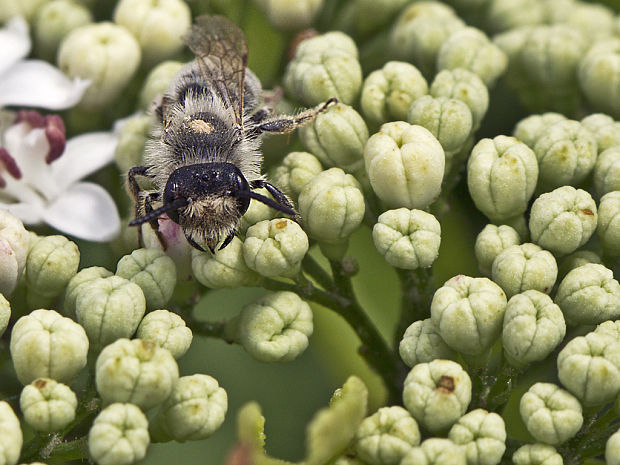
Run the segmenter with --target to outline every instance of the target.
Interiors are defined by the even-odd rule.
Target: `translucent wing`
[[[199,16],[185,38],[185,42],[195,55],[201,71],[206,81],[214,86],[213,90],[217,93],[227,107],[231,108],[234,112],[236,121],[241,127],[243,123],[243,106],[245,70],[247,66],[248,54],[247,42],[241,29],[233,22],[222,16]]]

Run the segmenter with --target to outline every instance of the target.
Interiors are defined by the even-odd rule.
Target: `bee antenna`
[[[297,214],[293,209],[283,205],[267,197],[252,191],[239,190],[232,193],[237,197],[244,197],[256,200],[274,209],[284,213],[292,216],[296,216]]]
[[[188,205],[189,201],[184,198],[177,198],[173,202],[166,204],[159,208],[152,211],[141,217],[136,218],[129,223],[129,226],[137,226],[147,222],[149,222],[157,218],[162,214]]]

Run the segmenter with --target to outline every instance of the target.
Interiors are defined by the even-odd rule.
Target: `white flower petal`
[[[46,223],[62,232],[79,238],[97,242],[102,242],[114,239],[120,233],[120,219],[114,202],[108,192],[99,185],[91,183],[78,183],[71,186],[45,208],[43,215],[43,219]]]
[[[101,132],[87,133],[68,140],[65,150],[60,158],[59,158],[51,164],[52,176],[61,189],[87,176],[103,167],[114,159],[114,154],[118,140],[118,134],[111,132]]]
[[[38,60],[26,60],[17,63],[10,67],[7,71],[0,75],[0,107],[11,105],[16,106],[29,106],[57,110],[65,109],[73,106],[79,102],[90,81],[76,78],[72,80],[55,67],[46,62]]]
[[[21,17],[14,17],[7,23],[5,28],[0,29],[0,44],[3,44],[0,48],[0,76],[17,63],[28,55],[31,47],[31,43],[28,31],[28,23]]]
[[[9,153],[15,160],[22,174],[22,178],[18,182],[17,188],[20,189],[19,184],[30,186],[50,199],[56,197],[65,184],[61,186],[53,177],[52,167],[44,161],[50,148],[44,129],[37,128],[32,130],[29,124],[23,122],[11,126],[4,132],[4,141],[5,147]],[[21,200],[29,201],[14,191],[16,185],[10,184],[6,189],[12,195]]]
[[[0,209],[9,211],[12,214],[20,219],[25,225],[33,225],[43,223],[42,213],[43,215],[43,204],[21,203],[0,203]]]

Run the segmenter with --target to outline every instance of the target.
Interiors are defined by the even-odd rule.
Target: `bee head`
[[[181,167],[172,172],[168,180],[163,195],[163,209],[168,206],[171,210],[166,210],[170,219],[179,223],[179,209],[208,198],[233,198],[239,216],[243,215],[248,209],[250,198],[245,196],[237,196],[236,193],[241,191],[246,192],[250,191],[249,183],[241,172],[235,165],[228,163],[203,163]]]
[[[236,166],[230,163],[216,163],[206,163],[189,165],[181,167],[172,172],[168,180],[163,193],[163,204],[160,208],[153,210],[129,223],[131,227],[153,221],[165,212],[174,223],[181,224],[180,210],[193,205],[216,204],[212,199],[224,200],[217,203],[217,205],[228,205],[231,209],[230,213],[238,219],[247,211],[251,198],[259,201],[275,209],[288,214],[295,214],[294,210],[258,193],[251,191],[252,187],[243,174]]]

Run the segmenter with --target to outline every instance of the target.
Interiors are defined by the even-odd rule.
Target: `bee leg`
[[[258,124],[259,124],[266,120],[272,116],[274,112],[273,108],[269,107],[270,106],[265,106],[260,108],[252,115],[250,119],[254,122]]]
[[[307,123],[314,119],[317,115],[325,111],[332,103],[336,103],[339,101],[335,98],[331,98],[324,103],[318,106],[300,113],[294,116],[288,115],[281,115],[266,121],[258,125],[253,131],[259,134],[265,132],[286,134],[293,131],[298,127]]]
[[[167,248],[167,242],[165,238],[159,229],[159,223],[158,218],[154,218],[153,220],[149,221],[149,224],[155,233],[159,242],[164,250],[168,249]],[[152,202],[154,201],[158,201],[160,196],[158,192],[154,192],[147,195],[144,199],[144,210],[147,215],[153,211]],[[142,231],[141,226],[138,230],[139,234],[140,245],[144,246],[142,238]]]
[[[132,197],[134,201],[134,218],[139,218],[142,207],[146,208],[145,201],[140,195],[143,189],[140,186],[136,178],[138,176],[143,176],[148,177],[146,173],[148,168],[147,166],[137,166],[131,168],[128,172],[127,182]],[[138,242],[140,246],[143,246],[142,232],[141,227],[138,230]]]
[[[274,185],[262,179],[257,179],[257,180],[250,182],[250,187],[253,189],[265,188],[274,198],[276,202],[293,211],[296,211],[294,206],[288,197]],[[297,223],[301,219],[297,213],[293,218]]]

